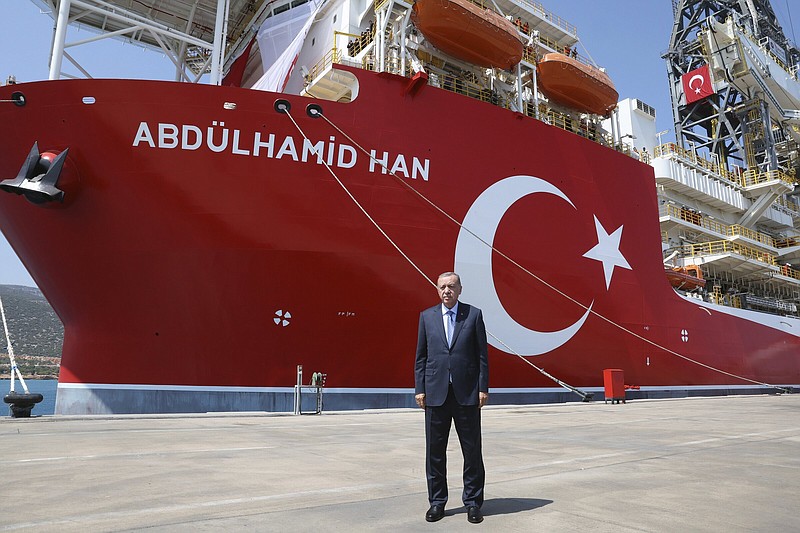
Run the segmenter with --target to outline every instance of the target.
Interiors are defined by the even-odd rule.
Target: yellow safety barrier
[[[796,279],[800,280],[800,271],[792,267],[788,264],[785,264],[780,267],[780,271],[782,275]]]
[[[775,241],[777,248],[785,248],[797,246],[800,246],[800,238],[794,237],[790,238],[782,239]]]
[[[720,222],[705,216],[695,211],[670,204],[665,204],[660,207],[660,216],[666,215],[686,221],[693,224],[715,232],[722,235],[726,235],[732,237],[741,236],[773,248],[780,247],[775,239],[769,235],[745,227],[737,224],[729,225]]]
[[[770,265],[778,265],[777,256],[760,250],[731,241],[724,240],[702,243],[685,245],[684,250],[687,255],[694,256],[719,255],[729,253],[733,253],[751,259],[763,262]]]
[[[728,226],[726,234],[730,236],[739,236],[744,237],[774,248],[776,247],[775,240],[770,236],[760,232],[758,232],[740,225],[735,224],[735,225]]]
[[[745,188],[775,180],[780,180],[789,184],[794,184],[793,176],[780,170],[771,170],[764,173],[754,169],[744,171],[730,172],[719,164],[698,156],[696,152],[684,149],[671,142],[655,147],[654,151],[655,157],[673,156],[711,172],[735,185]]]
[[[341,50],[334,47],[326,53],[324,57],[307,72],[309,73],[305,76],[306,82],[312,81],[334,63],[341,63],[343,58]]]

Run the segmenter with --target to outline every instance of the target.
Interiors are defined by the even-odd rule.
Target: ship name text
[[[190,124],[157,123],[153,125],[143,121],[139,125],[132,144],[136,148],[144,146],[157,149],[176,149],[188,151],[207,150],[216,153],[228,153],[236,155],[277,159],[290,159],[296,162],[309,162],[347,169],[356,167],[359,163],[359,151],[351,145],[337,142],[335,136],[313,142],[302,137],[296,138],[290,134],[281,138],[272,133],[266,134],[260,131],[243,134],[241,130],[226,128],[223,122],[213,121],[211,126],[205,128]],[[372,173],[379,171],[383,174],[391,173],[407,178],[428,181],[429,177],[430,160],[371,149],[368,157],[364,156],[362,164]]]

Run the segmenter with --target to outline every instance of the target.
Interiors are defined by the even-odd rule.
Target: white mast
[[[222,81],[222,69],[224,58],[227,39],[227,23],[230,4],[230,0],[218,0],[217,3],[216,17],[212,55],[212,63],[210,77],[210,85],[220,85]]]

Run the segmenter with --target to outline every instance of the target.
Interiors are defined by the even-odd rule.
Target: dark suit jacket
[[[459,301],[453,336],[452,347],[448,347],[443,322],[440,304],[423,311],[420,316],[415,365],[415,394],[426,393],[426,405],[434,407],[444,405],[448,390],[451,375],[454,395],[459,405],[477,405],[479,401],[479,392],[488,392],[488,352],[486,332],[481,310]]]

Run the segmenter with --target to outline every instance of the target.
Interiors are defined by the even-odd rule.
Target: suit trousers
[[[447,460],[446,455],[451,423],[454,421],[463,456],[463,481],[464,485],[462,500],[465,506],[482,506],[484,498],[485,471],[482,456],[480,419],[480,410],[478,405],[463,406],[456,401],[451,384],[445,403],[435,407],[427,406],[425,410],[426,424],[426,473],[430,505],[444,505],[448,499],[447,474]]]

